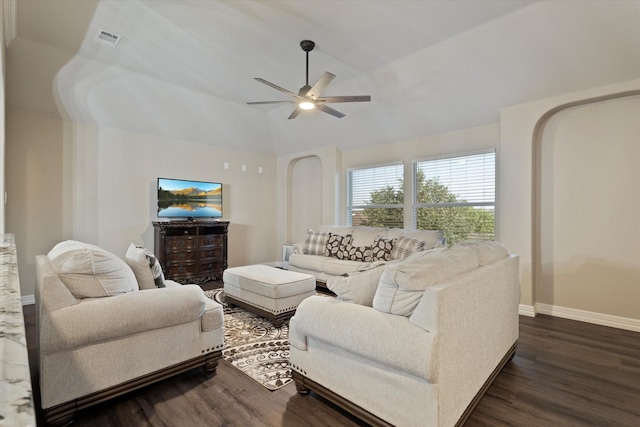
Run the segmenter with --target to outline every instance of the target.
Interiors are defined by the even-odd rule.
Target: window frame
[[[347,174],[346,184],[346,222],[348,226],[352,226],[353,210],[356,209],[378,209],[395,208],[402,209],[404,222],[406,219],[406,207],[405,209],[406,194],[405,165],[403,161],[397,161],[380,164],[349,168],[346,170]],[[362,170],[382,168],[390,166],[401,166],[402,171],[400,175],[402,180],[403,202],[399,204],[388,204],[374,205],[370,204],[366,205],[352,205],[352,195],[353,191],[352,186],[352,172]]]
[[[497,203],[498,195],[498,153],[496,148],[491,148],[487,149],[457,153],[446,154],[417,159],[412,160],[412,178],[411,223],[412,230],[418,230],[418,209],[423,208],[468,207],[493,207],[493,213],[494,217],[493,226],[493,240],[497,240],[498,220],[498,207]],[[439,203],[420,203],[417,201],[418,193],[417,178],[418,164],[426,162],[442,160],[449,160],[488,154],[493,154],[493,169],[494,183],[493,202],[461,202]]]

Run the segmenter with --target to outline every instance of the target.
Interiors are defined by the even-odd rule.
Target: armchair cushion
[[[112,296],[139,290],[135,275],[129,266],[117,256],[96,246],[78,241],[69,240],[57,244],[47,255],[55,271],[74,297],[80,299]]]
[[[183,285],[185,286],[128,293],[111,298],[86,299],[79,304],[62,308],[48,314],[50,321],[41,323],[41,351],[46,354],[73,349],[79,347],[158,329],[187,323],[197,320],[203,315],[207,301],[198,285]],[[175,303],[179,300],[180,304]]]

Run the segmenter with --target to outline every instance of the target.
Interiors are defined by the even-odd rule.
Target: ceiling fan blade
[[[342,113],[323,104],[316,104],[316,108],[319,110],[334,116],[338,118],[342,118],[346,115]]]
[[[300,113],[302,110],[302,109],[298,107],[297,106],[288,118],[289,119],[293,119],[297,117]]]
[[[329,96],[320,98],[316,101],[323,102],[331,103],[350,102],[367,102],[371,101],[371,96],[367,95],[362,95],[360,96]]]
[[[297,94],[281,87],[265,80],[261,78],[253,78],[256,80],[275,89],[288,94],[295,97],[296,98],[301,97]]]
[[[329,72],[325,72],[311,88],[305,95],[314,99],[317,99],[335,77],[335,75]]]
[[[247,102],[245,103],[251,105],[270,104],[291,103],[295,103],[295,101],[261,101],[257,102]]]

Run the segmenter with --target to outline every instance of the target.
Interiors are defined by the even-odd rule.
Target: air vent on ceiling
[[[99,29],[94,39],[94,41],[98,42],[105,45],[110,46],[115,48],[121,40],[122,36]]]

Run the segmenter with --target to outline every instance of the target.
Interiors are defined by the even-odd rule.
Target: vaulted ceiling
[[[480,1],[326,0],[322,1],[162,0],[17,0],[17,35],[7,49],[7,107],[81,122],[238,149],[281,154],[298,152],[333,144],[344,150],[431,135],[498,122],[500,108],[611,83],[640,78],[640,1]],[[324,95],[372,95],[369,103],[332,104],[347,116],[339,119],[317,111],[303,113],[294,120],[288,120],[292,105],[246,105],[247,101],[286,100],[288,96],[254,80],[258,76],[296,93],[305,82],[305,56],[298,43],[306,38],[315,41],[317,47],[310,53],[309,78],[311,85],[325,70],[337,75]],[[94,41],[100,29],[123,37],[115,48]]]

